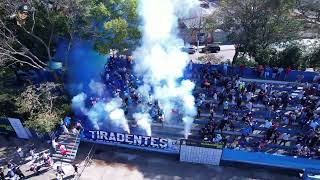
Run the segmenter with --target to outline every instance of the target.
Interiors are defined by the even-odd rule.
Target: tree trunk
[[[239,48],[237,45],[235,48],[235,55],[233,56],[232,65],[234,65],[236,63],[238,55],[239,55]]]

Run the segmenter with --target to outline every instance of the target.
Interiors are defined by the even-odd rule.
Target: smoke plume
[[[194,85],[191,81],[187,80],[178,81],[183,77],[183,72],[189,61],[189,58],[187,54],[181,51],[180,47],[184,45],[183,41],[177,37],[178,29],[178,18],[184,16],[189,12],[191,8],[198,4],[198,0],[139,0],[139,14],[143,20],[143,35],[142,46],[135,51],[134,56],[136,60],[135,72],[143,78],[144,86],[147,87],[152,87],[152,93],[150,88],[140,88],[144,91],[141,91],[146,98],[148,98],[150,93],[154,99],[158,100],[160,108],[164,111],[166,121],[170,120],[172,109],[179,109],[183,115],[183,121],[185,125],[185,134],[187,138],[189,132],[195,116],[194,98],[192,92]],[[144,120],[140,127],[143,128],[150,128],[145,123],[151,123],[151,121]]]
[[[124,131],[128,133],[130,132],[128,122],[125,116],[124,110],[121,108],[122,104],[122,100],[119,98],[114,98],[112,99],[108,102],[107,103],[101,100],[98,100],[94,105],[87,109],[85,105],[87,96],[85,93],[81,93],[73,97],[72,102],[72,107],[75,112],[79,111],[80,109],[80,113],[88,117],[93,127],[97,130],[101,129],[100,127],[104,125],[108,122],[117,127],[119,127]]]

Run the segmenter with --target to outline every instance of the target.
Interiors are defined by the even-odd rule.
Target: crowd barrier
[[[302,81],[303,82],[312,82],[315,76],[319,75],[320,74],[316,72],[300,71],[296,70],[292,70],[289,74],[285,81],[288,81],[293,82],[297,80],[297,76],[299,75],[303,75],[304,77]],[[223,72],[223,65],[217,65],[199,64],[193,64],[192,67],[193,71],[195,72],[203,68],[208,68],[209,66],[209,70],[213,70],[215,69],[221,72]],[[256,70],[256,68],[247,67],[246,69],[245,67],[243,73],[242,77],[247,78],[258,78]],[[235,73],[240,74],[240,70],[239,66],[234,67],[228,66],[228,73]],[[282,80],[284,79],[284,72],[280,75],[279,79]],[[271,80],[272,73],[271,72],[268,78],[269,79]]]
[[[222,155],[221,160],[228,161],[244,163],[260,165],[267,166],[278,167],[282,168],[298,170],[309,169],[320,169],[320,161],[318,160],[303,158],[297,158],[289,156],[285,156],[275,155],[259,152],[252,152],[242,151],[238,150],[224,149]]]
[[[127,134],[125,133],[109,132],[94,130],[85,130],[80,139],[83,141],[101,144],[107,144],[107,145],[123,147],[131,149],[138,149],[148,151],[153,151],[163,153],[180,155],[180,161],[219,165],[220,161],[236,162],[257,165],[276,167],[295,170],[314,169],[320,169],[320,161],[318,160],[303,158],[296,158],[291,156],[275,155],[259,152],[250,152],[223,148],[222,143],[210,143],[186,140],[174,140],[166,138],[161,138],[148,136]]]

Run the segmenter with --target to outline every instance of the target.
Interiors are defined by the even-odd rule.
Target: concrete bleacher
[[[267,129],[264,126],[265,120],[264,118],[267,111],[264,105],[260,104],[253,104],[253,117],[257,124],[255,130],[247,137],[249,147],[252,143],[261,141],[264,136]],[[289,125],[283,124],[279,124],[277,131],[281,133],[285,132],[291,135],[286,145],[270,144],[267,145],[267,148],[273,148],[275,151],[280,149],[285,150],[290,150],[294,149],[295,144],[297,135],[303,131],[299,127],[298,123],[295,122]],[[162,125],[162,124],[153,123],[152,128],[152,132],[157,136],[169,137],[175,139],[184,138],[184,127],[181,121],[181,123],[177,125],[167,124]],[[299,93],[301,90],[301,88],[292,86],[292,83],[288,82],[280,81],[265,80],[255,79],[250,79],[242,78],[241,81],[250,82],[254,82],[257,84],[267,83],[273,86],[273,89],[280,91],[287,91],[293,97],[294,97],[293,93]],[[200,117],[195,119],[189,137],[191,139],[199,140],[200,138],[198,132],[203,126],[209,122],[209,109],[203,108]],[[234,131],[226,128],[221,132],[220,130],[216,130],[215,133],[223,134],[228,140],[228,144],[232,144],[232,140],[236,139],[242,135],[241,130],[243,127],[243,122],[235,122],[235,127]],[[218,124],[222,117],[222,109],[220,108],[213,117]],[[289,104],[287,108],[277,113],[283,113],[287,111],[293,110],[296,108],[290,104]],[[203,92],[207,91],[203,88],[197,87],[195,93]],[[212,98],[206,96],[206,102],[212,102]],[[238,113],[241,117],[245,111],[243,111]],[[164,133],[162,129],[166,129]]]
[[[302,81],[303,82],[312,82],[315,76],[319,75],[319,73],[317,72],[310,72],[306,71],[292,70],[286,80],[288,82],[295,82],[298,75],[303,75],[304,77]],[[210,71],[215,70],[217,70],[221,72],[223,71],[223,66],[218,64],[216,65],[210,65],[210,66],[206,64],[193,64],[192,67],[193,71],[196,72],[203,68],[209,69]],[[245,67],[243,73],[243,77],[247,79],[257,79],[256,67]],[[234,67],[228,66],[228,71],[236,74],[240,74],[240,69],[238,65],[238,67]],[[284,74],[281,74],[279,78],[279,79],[283,80],[284,78]],[[268,80],[272,80],[271,77],[271,72],[269,77]],[[285,82],[283,81],[282,81],[280,82]]]
[[[241,81],[248,82],[254,82],[258,85],[265,83],[270,84],[273,90],[284,92],[284,91],[289,92],[290,97],[295,98],[303,88],[297,86],[296,80],[298,75],[304,75],[302,82],[312,82],[317,73],[298,71],[292,71],[284,82],[284,73],[279,77],[279,81],[272,80],[271,75],[265,79],[259,79],[255,70],[255,68],[245,68]],[[185,137],[184,126],[180,116],[169,123],[160,124],[155,122],[152,125],[152,136],[174,139],[180,139]],[[263,126],[265,122],[265,118],[267,110],[264,105],[255,103],[253,106],[253,112],[252,112],[254,120],[257,123],[254,132],[247,137],[248,145],[249,146],[253,147],[256,142],[260,142],[265,135],[267,129]],[[221,65],[193,64],[192,67],[192,72],[187,68],[185,73],[186,77],[192,80],[196,85],[193,93],[196,95],[200,93],[206,93],[209,89],[202,88],[201,85],[202,81],[204,80],[202,76],[203,69],[206,69],[211,72],[215,70],[222,72],[224,67]],[[295,145],[296,138],[299,133],[303,132],[297,123],[295,122],[289,125],[283,124],[280,123],[277,131],[281,133],[286,132],[290,134],[290,140],[285,146],[281,145],[270,144],[266,145],[275,149],[291,150]],[[202,108],[201,116],[195,119],[188,138],[196,140],[201,140],[199,134],[200,129],[209,122],[209,109]],[[244,122],[238,121],[234,123],[235,127],[234,131],[230,130],[227,126],[221,133],[218,129],[214,132],[222,134],[229,140],[228,144],[232,143],[233,140],[238,138],[242,135],[241,131],[244,127]],[[284,110],[279,110],[276,112],[272,112],[273,117],[277,114],[282,114],[288,111],[293,111],[296,107],[296,103],[292,103]],[[124,90],[127,88],[123,80],[119,80],[117,75],[113,75],[115,79],[115,87]],[[222,109],[220,106],[214,117],[214,121],[218,124],[222,118]],[[134,123],[134,119],[131,114],[135,112],[136,106],[134,105],[128,108],[128,114],[127,118]],[[234,68],[229,66],[228,71],[229,75],[234,74],[239,74],[239,67]],[[130,66],[127,67],[128,63],[124,61],[115,61],[116,66],[122,67],[126,66],[130,72]],[[205,102],[212,102],[214,98],[206,96]],[[239,110],[239,116],[242,117],[246,110]],[[135,82],[137,86],[142,84],[140,82]],[[112,68],[111,71],[112,71],[118,68]],[[221,88],[218,84],[217,89]],[[137,81],[135,77],[133,81]]]

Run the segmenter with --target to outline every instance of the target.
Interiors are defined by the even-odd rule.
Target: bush
[[[255,67],[257,64],[258,63],[254,61],[249,59],[244,56],[240,57],[238,57],[234,63],[234,65],[240,65],[242,64],[246,66],[247,67]]]
[[[278,58],[276,63],[275,61],[275,65],[285,67],[291,66],[291,68],[296,69],[298,69],[303,61],[303,55],[302,51],[300,47],[296,45],[292,45],[283,50],[283,51],[279,53]]]
[[[314,68],[315,69],[319,69],[320,67],[320,46],[318,47],[317,47],[309,54],[305,57],[303,63],[304,61],[303,65],[304,63],[305,68],[310,67]]]
[[[255,61],[259,64],[272,66],[273,64],[275,59],[277,59],[277,53],[276,49],[271,48],[267,48],[265,49],[259,49],[257,52],[255,59]]]

